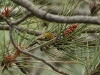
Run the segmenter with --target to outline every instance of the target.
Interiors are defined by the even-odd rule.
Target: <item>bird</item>
[[[54,40],[54,36],[53,33],[49,32],[46,32],[44,33],[38,37],[37,38],[35,42],[29,45],[28,47],[30,47],[39,42],[37,40],[42,41],[47,41],[52,40],[52,44],[54,42],[53,38]]]

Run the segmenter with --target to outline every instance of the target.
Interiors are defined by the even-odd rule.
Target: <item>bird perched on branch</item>
[[[36,44],[36,43],[40,44],[42,44],[37,41],[38,39],[40,42],[44,41],[48,41],[53,40],[51,41],[52,45],[58,44],[56,43],[59,42],[60,39],[58,40],[59,37],[57,36],[55,37],[53,33],[49,32],[46,32],[44,33],[38,37],[37,38],[35,42],[29,45],[29,47],[30,47]],[[69,27],[62,32],[64,38],[65,37],[66,37],[76,30],[76,29],[78,25],[78,23],[74,23],[74,24],[69,25],[71,26],[67,26]],[[61,37],[61,36],[60,35],[60,37]]]
[[[52,40],[52,44],[54,42],[53,38],[54,40],[54,36],[53,33],[47,32],[46,32],[44,33],[38,37],[37,36],[36,42],[33,43],[29,45],[29,47],[34,45],[34,44],[38,43],[37,40],[43,41],[47,41]]]

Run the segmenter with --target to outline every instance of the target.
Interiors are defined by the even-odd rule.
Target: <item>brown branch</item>
[[[52,63],[61,63],[70,64],[74,64],[78,62],[76,61],[58,61],[54,60],[56,61],[52,60],[54,61],[47,61],[45,62]],[[33,63],[41,63],[41,61],[33,61]]]
[[[15,28],[19,31],[24,32],[26,31],[28,34],[35,35],[37,36],[42,34],[44,32],[42,31],[35,30],[26,28],[16,26]]]
[[[25,20],[32,15],[30,12],[28,13],[20,19],[14,22],[10,22],[13,24],[11,25],[17,25],[24,21]]]
[[[42,31],[41,31],[30,29],[18,26],[15,26],[16,29],[21,32],[25,32],[25,30],[28,34],[32,35],[36,35],[37,36],[42,34],[44,32]],[[0,25],[0,30],[9,30],[11,28],[7,25]]]
[[[22,72],[27,75],[30,75],[26,69],[18,62],[15,63],[17,66],[21,71]]]
[[[68,75],[70,75],[64,72],[59,70],[44,60],[44,59],[37,57],[30,53],[25,51],[26,50],[21,50],[16,44],[13,37],[13,33],[11,32],[13,32],[13,28],[14,28],[11,24],[10,27],[10,37],[11,41],[15,48],[21,52],[34,58],[41,61],[50,67],[55,71],[61,74]]]
[[[0,14],[0,17],[5,20],[8,25],[9,25],[10,22],[7,18]]]
[[[25,32],[26,30],[27,34],[34,35],[36,35],[37,36],[42,34],[43,32],[44,31],[35,30],[22,27],[18,26],[15,26],[16,29],[21,32]],[[100,28],[89,28],[84,30],[83,29],[82,33],[86,33],[84,32],[91,33],[96,33],[100,32]],[[0,30],[9,30],[11,28],[7,25],[0,25]]]
[[[62,23],[87,23],[96,24],[100,24],[99,19],[100,21],[100,18],[96,16],[95,17],[91,16],[66,16],[68,17],[64,16],[54,15],[47,12],[41,9],[39,9],[33,4],[31,4],[33,3],[27,0],[12,0],[13,2],[19,5],[20,5],[30,11],[31,13],[39,18],[49,21],[53,22]]]

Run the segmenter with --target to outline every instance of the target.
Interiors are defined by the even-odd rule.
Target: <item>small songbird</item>
[[[54,38],[54,35],[53,34],[49,32],[46,32],[44,33],[36,39],[41,40],[48,41]]]
[[[54,39],[54,35],[53,34],[49,32],[46,32],[44,33],[38,37],[37,38],[36,40],[44,41],[48,41]],[[37,41],[29,45],[29,47],[35,45],[33,44],[39,43]],[[54,42],[54,41],[55,40],[51,41]]]

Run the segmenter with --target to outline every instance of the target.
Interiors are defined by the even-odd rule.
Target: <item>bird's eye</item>
[[[44,41],[49,41],[51,39],[47,37],[43,38],[46,40]]]

